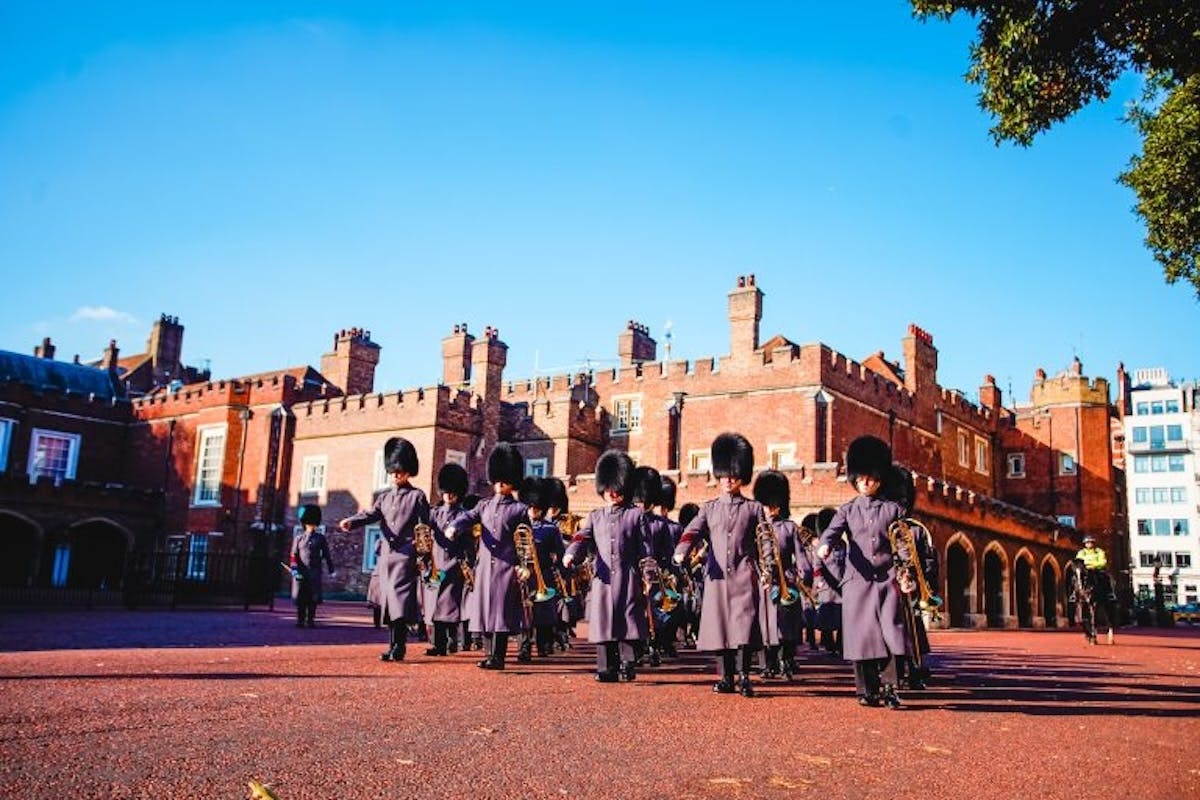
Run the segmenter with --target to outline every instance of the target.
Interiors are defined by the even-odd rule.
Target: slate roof
[[[107,370],[89,366],[0,350],[0,382],[19,382],[44,391],[66,391],[81,395],[94,395],[98,398],[111,399],[122,394],[114,384]]]

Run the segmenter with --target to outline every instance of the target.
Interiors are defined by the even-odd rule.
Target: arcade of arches
[[[1039,566],[1029,549],[1023,547],[1011,557],[998,542],[990,542],[980,553],[963,533],[955,533],[946,543],[942,560],[945,593],[941,625],[951,627],[1008,627],[1035,628],[1064,626],[1063,565],[1069,556],[1046,553]]]
[[[111,520],[96,518],[80,520],[48,532],[35,522],[24,516],[0,510],[0,544],[6,557],[0,561],[0,588],[57,587],[74,589],[107,590],[120,589],[133,540],[130,532]]]

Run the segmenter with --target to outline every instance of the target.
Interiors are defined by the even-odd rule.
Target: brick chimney
[[[989,374],[985,376],[983,385],[979,388],[979,395],[980,405],[985,408],[996,410],[1001,408],[1002,398],[1001,392],[996,383],[994,376]]]
[[[452,333],[442,340],[442,349],[443,367],[442,380],[443,384],[453,387],[460,387],[468,383],[471,378],[472,356],[472,346],[476,338],[468,333],[466,322],[454,325]]]
[[[761,319],[763,293],[755,286],[755,275],[738,276],[736,288],[729,293],[728,313],[730,325],[730,357],[736,360],[748,357],[759,349],[759,324]]]
[[[648,327],[630,319],[626,328],[620,335],[618,341],[618,353],[621,366],[629,366],[644,362],[652,362],[657,360],[657,348],[656,341],[650,336]]]
[[[50,337],[45,337],[41,345],[35,346],[34,353],[34,357],[53,360],[56,349],[52,342]]]
[[[503,370],[506,365],[507,347],[498,337],[498,329],[487,325],[481,339],[473,341],[471,348],[471,374],[476,393],[482,396],[489,405],[499,403]]]
[[[929,393],[937,388],[937,349],[933,346],[933,336],[915,324],[909,324],[907,331],[907,335],[902,341],[906,388],[915,395]]]
[[[155,321],[147,341],[147,352],[151,359],[154,385],[163,386],[183,373],[181,358],[184,327],[178,323],[178,318],[161,313],[159,320]]]
[[[117,374],[119,355],[119,349],[114,338],[105,350],[99,365],[101,368],[106,370],[115,376]]]
[[[333,352],[322,355],[320,370],[323,376],[332,384],[339,387],[346,395],[365,394],[373,391],[374,375],[380,354],[380,346],[370,341],[370,332],[359,328],[343,329],[334,335],[334,347]]]

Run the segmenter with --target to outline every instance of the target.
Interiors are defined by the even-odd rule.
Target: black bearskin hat
[[[755,480],[753,490],[754,499],[765,506],[775,507],[781,510],[782,516],[786,517],[790,502],[790,485],[787,477],[781,472],[774,470],[767,470],[760,473]]]
[[[817,512],[817,527],[814,531],[818,534],[822,533],[829,525],[836,514],[836,510],[830,507],[824,507]]]
[[[496,444],[489,455],[488,466],[488,482],[494,484],[500,482],[506,483],[516,487],[520,487],[524,474],[524,459],[513,444],[501,442]]]
[[[669,477],[663,476],[661,482],[658,502],[665,510],[670,511],[674,509],[676,498],[676,483]]]
[[[520,500],[530,507],[544,511],[549,508],[552,492],[545,479],[533,476],[529,476],[523,480],[519,492]]]
[[[800,522],[800,527],[814,533],[814,534],[818,532],[818,514],[814,512],[805,515]]]
[[[711,446],[711,466],[714,477],[734,476],[740,479],[743,484],[748,484],[752,478],[754,456],[752,446],[743,435],[735,433],[722,433],[716,437]]]
[[[902,506],[905,516],[911,515],[916,499],[916,494],[911,472],[905,468],[894,465],[885,477],[881,491],[882,495],[887,499],[896,502]]]
[[[867,475],[875,477],[881,481],[887,478],[892,467],[891,448],[879,438],[867,435],[858,437],[850,443],[846,458],[847,477],[851,484],[855,483],[859,476]]]
[[[614,491],[622,495],[626,499],[631,499],[633,487],[635,469],[632,460],[625,452],[617,450],[607,450],[598,460],[595,471],[596,488],[599,495],[603,496],[610,491]]]
[[[659,472],[651,466],[639,466],[635,469],[632,501],[641,503],[648,509],[653,506],[658,505],[661,492],[661,477]]]
[[[689,502],[680,507],[678,518],[679,524],[685,528],[698,514],[700,510],[699,506],[695,503]]]
[[[554,508],[564,513],[569,512],[569,501],[567,489],[565,484],[561,479],[553,477],[549,477],[545,479],[548,489],[549,495],[547,508]]]
[[[465,468],[456,463],[445,463],[439,471],[437,478],[437,484],[439,492],[452,494],[462,500],[467,493],[469,484],[469,477]]]
[[[386,473],[404,472],[411,476],[418,475],[419,463],[417,453],[411,442],[401,437],[392,437],[387,440],[384,449],[384,464]]]
[[[298,516],[300,524],[319,526],[322,521],[322,514],[319,506],[308,504],[300,507]]]

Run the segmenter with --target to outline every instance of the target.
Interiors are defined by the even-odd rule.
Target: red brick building
[[[615,446],[679,481],[679,503],[705,500],[716,493],[708,468],[708,445],[721,431],[738,430],[754,444],[758,468],[775,467],[790,476],[794,517],[850,498],[841,460],[854,437],[869,432],[891,443],[896,459],[913,471],[919,495],[915,513],[933,532],[943,563],[941,587],[951,625],[1063,625],[1061,580],[1064,564],[1079,546],[1079,531],[1096,533],[1112,553],[1111,532],[1125,529],[1111,435],[1114,412],[1104,379],[1088,380],[1079,363],[1060,376],[1039,374],[1028,403],[1006,408],[993,378],[985,375],[977,404],[937,383],[938,354],[930,333],[910,325],[895,361],[879,351],[858,362],[820,343],[797,345],[780,333],[762,341],[760,326],[764,296],[753,276],[742,276],[728,295],[729,354],[692,361],[659,362],[656,343],[643,325],[630,321],[617,337],[618,368],[568,376],[505,379],[507,347],[492,326],[477,337],[460,323],[440,342],[444,373],[438,386],[374,392],[374,372],[382,351],[361,328],[340,331],[320,364],[168,390],[158,387],[123,404],[117,424],[121,459],[107,464],[119,484],[159,493],[154,544],[174,543],[199,552],[267,550],[285,548],[300,502],[318,502],[330,523],[368,505],[386,484],[381,455],[385,440],[398,434],[414,441],[422,462],[417,484],[432,496],[435,472],[449,460],[466,466],[474,492],[487,494],[486,457],[497,440],[517,443],[531,473],[561,476],[571,485],[573,510],[582,513],[597,504],[590,474],[601,451]],[[371,531],[331,535],[341,589],[362,591],[371,567]]]

